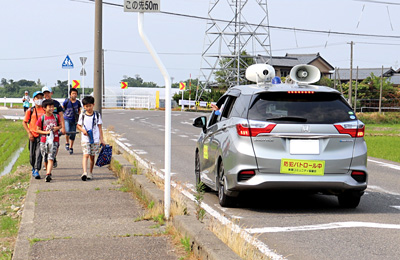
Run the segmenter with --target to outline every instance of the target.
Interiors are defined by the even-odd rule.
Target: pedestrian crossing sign
[[[67,55],[62,64],[62,68],[65,69],[73,69],[74,67],[72,60],[70,59],[69,55]]]

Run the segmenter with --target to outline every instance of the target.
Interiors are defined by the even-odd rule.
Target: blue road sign
[[[73,69],[74,67],[73,63],[68,54],[62,64],[62,68],[65,69]]]

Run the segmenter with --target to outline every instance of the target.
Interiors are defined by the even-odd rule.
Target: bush
[[[357,113],[357,118],[366,124],[400,124],[400,113],[396,112],[384,112],[380,113],[376,112],[372,112],[374,113]]]

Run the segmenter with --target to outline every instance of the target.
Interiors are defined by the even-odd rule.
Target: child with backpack
[[[71,156],[73,153],[73,147],[75,139],[75,135],[77,122],[80,114],[81,112],[81,104],[79,100],[77,98],[78,94],[78,90],[73,88],[70,91],[70,98],[67,98],[63,103],[63,107],[65,112],[64,115],[65,124],[66,132],[66,141],[65,148],[69,153]]]
[[[40,150],[43,158],[47,173],[46,174],[46,182],[50,182],[52,179],[52,173],[53,165],[57,152],[59,145],[59,137],[58,132],[62,127],[60,118],[54,113],[54,101],[51,99],[45,99],[42,104],[45,114],[40,117],[37,121],[37,133],[41,134],[40,145]]]
[[[41,179],[39,172],[41,168],[42,160],[42,156],[40,152],[40,137],[38,132],[37,134],[37,128],[36,124],[38,119],[45,113],[43,107],[42,109],[42,105],[44,94],[40,91],[34,92],[32,97],[34,102],[35,106],[27,110],[22,124],[28,135],[29,141],[30,163],[32,167],[32,176],[36,179]]]
[[[95,161],[94,162],[95,155],[99,153],[100,149],[100,144],[105,145],[103,137],[102,124],[102,119],[100,114],[96,111],[94,111],[94,97],[88,96],[82,99],[83,106],[86,111],[79,116],[77,127],[78,130],[81,131],[81,144],[83,152],[82,167],[83,165],[83,173],[80,178],[84,181],[89,180],[93,178],[93,169]],[[90,165],[89,172],[87,172],[87,162],[90,157]]]

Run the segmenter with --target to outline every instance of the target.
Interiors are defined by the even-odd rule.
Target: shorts
[[[48,160],[52,160],[54,161],[56,157],[58,146],[59,148],[59,143],[57,142],[53,142],[53,149],[47,153],[46,150],[46,146],[44,142],[41,142],[40,145],[40,150],[44,161],[47,162]]]
[[[95,143],[91,144],[88,142],[86,143],[81,143],[83,154],[88,154],[92,156],[98,155],[100,151],[100,143]]]
[[[76,130],[76,125],[77,125],[74,120],[65,119],[65,127],[67,134],[65,135],[68,135],[70,139],[74,141],[75,140],[76,132],[75,134]],[[72,133],[67,133],[69,132],[74,132]]]

